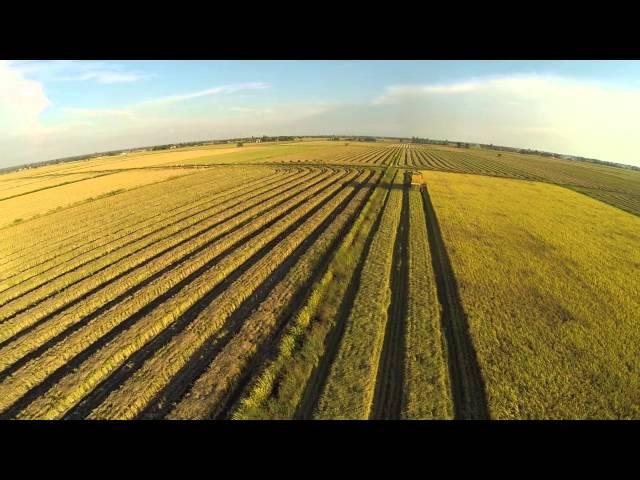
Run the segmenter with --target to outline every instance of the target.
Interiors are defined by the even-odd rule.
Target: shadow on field
[[[460,300],[458,287],[444,242],[434,208],[431,202],[426,186],[422,192],[425,215],[426,215],[428,236],[440,304],[442,305],[442,326],[447,345],[448,364],[456,419],[489,419],[489,415],[484,384],[469,330],[467,319]]]

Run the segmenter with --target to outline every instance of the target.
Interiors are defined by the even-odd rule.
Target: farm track
[[[221,238],[230,235],[254,221],[252,217],[230,229],[214,236],[198,248],[168,264],[158,271],[102,305],[91,313],[70,326],[18,360],[0,373],[0,382],[29,361],[35,358],[70,334],[79,329],[125,299],[131,296],[152,282],[205,250]],[[94,291],[88,291],[85,295],[71,304],[67,304],[38,322],[26,328],[4,342],[0,342],[0,348],[21,338],[45,322],[50,320],[56,315],[87,298]],[[279,205],[290,200],[291,196],[286,196],[269,208],[275,208]],[[296,207],[292,207],[276,218],[273,222],[277,221]],[[190,237],[169,250],[194,239]],[[259,232],[263,231],[274,223],[268,223]],[[306,187],[312,187],[316,183],[312,183]],[[159,256],[168,250],[164,250]],[[97,289],[105,288],[102,286]]]
[[[405,340],[404,336],[407,311],[408,267],[409,215],[409,202],[407,180],[407,174],[403,185],[403,197],[401,217],[394,247],[394,263],[391,279],[391,302],[388,310],[386,330],[378,369],[375,393],[370,414],[370,419],[399,419],[401,415],[403,397],[405,349]]]
[[[255,231],[233,243],[199,268],[181,280],[172,287],[155,298],[93,342],[86,348],[74,356],[31,389],[0,416],[0,418],[10,418],[14,416],[27,405],[40,396],[69,373],[79,366],[95,352],[132,326],[156,308],[172,297],[223,259],[234,253],[238,247],[258,237],[275,224],[284,220],[301,205],[309,199],[302,198]],[[316,193],[316,195],[322,195],[322,191],[328,189],[347,174],[343,173]],[[244,262],[246,268],[251,262],[252,257]],[[69,336],[72,332],[66,330],[64,337]],[[61,338],[56,343],[65,339]],[[282,238],[281,235],[275,238]]]
[[[489,414],[484,383],[471,337],[467,320],[461,302],[455,277],[440,229],[436,214],[426,187],[422,194],[427,224],[429,242],[439,298],[442,308],[442,326],[447,345],[448,364],[456,419],[489,419]]]
[[[332,212],[276,269],[227,320],[227,327],[221,335],[204,345],[190,360],[159,395],[139,414],[138,419],[153,419],[164,418],[175,404],[190,390],[194,383],[238,332],[253,310],[265,300],[273,287],[285,277],[287,273],[353,200],[360,190],[373,177],[371,172]],[[230,389],[215,409],[209,413],[209,418],[226,418],[232,407],[271,343],[266,339],[243,371],[241,377],[236,379]],[[285,321],[290,315],[305,299],[304,291],[322,274],[334,249],[329,248],[324,257],[319,261],[307,282],[299,286],[297,291],[292,293],[291,300],[280,314],[270,338],[276,337],[285,325]],[[337,246],[348,230],[348,223],[333,242],[333,247]],[[363,202],[358,210],[362,209]]]
[[[382,215],[386,208],[390,193],[390,186],[386,191],[384,200],[373,225],[368,233],[366,243],[356,268],[351,278],[345,295],[342,300],[336,316],[336,324],[327,337],[325,350],[319,363],[313,370],[305,386],[303,394],[294,416],[295,419],[308,420],[312,419],[316,407],[329,374],[331,365],[338,352],[341,340],[345,330],[347,321],[356,297],[363,267],[370,251],[371,245],[382,219]],[[394,184],[391,178],[390,185]]]
[[[131,356],[127,360],[120,368],[116,370],[64,416],[65,419],[78,419],[87,417],[109,394],[128,379],[146,360],[150,358],[173,337],[185,329],[211,302],[215,298],[226,289],[285,238],[300,227],[307,220],[338,194],[343,187],[337,189],[261,248],[229,275],[219,284],[202,297],[168,328],[164,330]],[[250,300],[253,296],[248,299],[248,304],[256,305]],[[268,285],[263,294],[268,293]],[[229,318],[224,324],[229,324]],[[198,358],[195,354],[192,358]]]

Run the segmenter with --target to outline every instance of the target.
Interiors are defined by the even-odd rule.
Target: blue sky
[[[1,61],[0,66],[0,167],[103,150],[172,142],[245,135],[280,134],[357,134],[419,136],[483,142],[549,150],[639,165],[636,124],[640,101],[640,62],[627,61]]]

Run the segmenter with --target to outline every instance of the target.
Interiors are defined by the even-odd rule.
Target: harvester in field
[[[412,189],[416,189],[422,191],[424,190],[425,186],[425,182],[421,172],[417,171],[412,171],[411,173],[410,171],[411,179],[410,185]]]

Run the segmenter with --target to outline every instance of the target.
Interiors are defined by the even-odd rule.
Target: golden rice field
[[[640,418],[640,274],[640,210],[636,210],[640,174],[610,167],[483,150],[386,143],[310,141],[270,144],[220,145],[96,158],[0,174],[0,419],[419,419]]]

